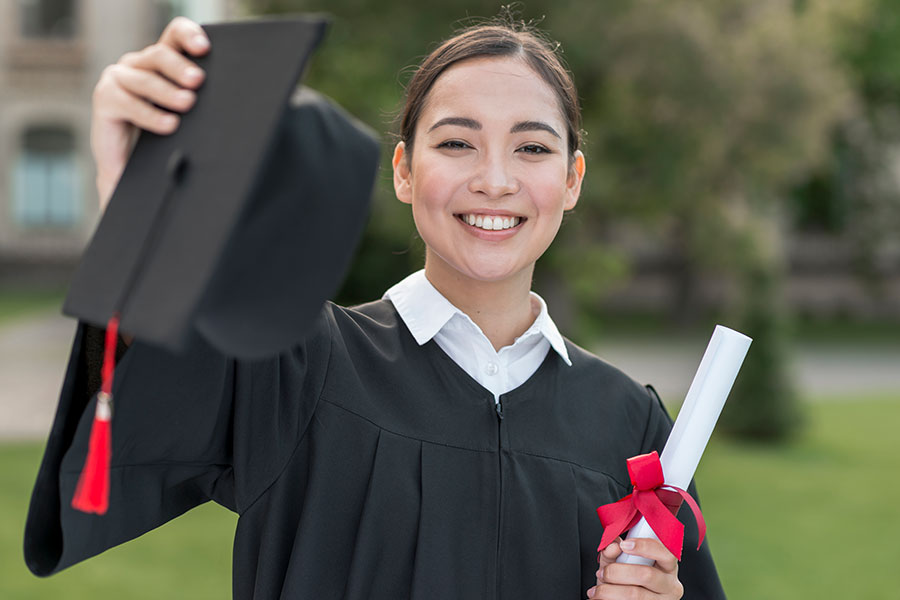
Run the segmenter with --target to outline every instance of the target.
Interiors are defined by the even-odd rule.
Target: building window
[[[29,128],[23,136],[21,153],[13,176],[13,215],[15,222],[24,227],[69,227],[75,225],[81,216],[82,196],[82,185],[76,157],[74,136],[68,129],[58,127],[43,126]]]
[[[76,0],[18,0],[20,11],[20,27],[22,36],[26,38],[41,38],[70,39],[76,35]]]

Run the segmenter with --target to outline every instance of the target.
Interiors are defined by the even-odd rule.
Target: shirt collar
[[[427,343],[457,315],[470,322],[477,330],[477,325],[464,313],[447,300],[426,278],[424,270],[419,270],[396,284],[386,291],[382,298],[391,300],[405,324],[419,345]],[[568,366],[572,364],[567,351],[564,340],[550,316],[545,302],[537,293],[531,292],[532,296],[540,304],[540,311],[532,326],[515,341],[523,340],[536,334],[543,335]]]

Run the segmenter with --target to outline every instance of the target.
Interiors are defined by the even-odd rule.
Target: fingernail
[[[604,575],[604,568],[601,568],[598,572],[598,578],[602,580]]]
[[[200,68],[194,67],[188,67],[185,71],[185,75],[190,79],[195,80],[199,80],[204,76],[204,72]]]
[[[596,586],[594,586],[587,591],[587,596],[588,598],[592,598],[595,590],[596,590]]]
[[[626,540],[622,542],[621,541],[620,547],[624,550],[631,550],[635,548],[635,542],[630,540]]]
[[[209,46],[209,41],[205,36],[197,35],[193,38],[192,43],[198,48],[205,48]]]

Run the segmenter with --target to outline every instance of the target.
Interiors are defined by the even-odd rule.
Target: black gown
[[[595,508],[630,493],[625,458],[663,447],[672,423],[654,393],[567,340],[571,368],[553,351],[525,384],[503,395],[498,409],[491,394],[450,359],[433,341],[419,347],[388,300],[349,309],[326,303],[304,343],[271,359],[244,362],[227,359],[198,338],[178,357],[137,341],[124,353],[116,368],[110,508],[104,517],[78,513],[69,505],[86,451],[97,383],[89,326],[79,326],[58,409],[32,499],[25,537],[26,562],[35,574],[48,575],[137,536],[210,499],[238,513],[233,562],[234,598],[351,599],[580,599],[594,583],[601,529]],[[725,598],[706,544],[696,552],[696,527],[689,523],[680,573],[687,600]]]

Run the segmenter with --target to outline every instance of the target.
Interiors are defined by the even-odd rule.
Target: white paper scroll
[[[660,458],[666,484],[686,489],[690,483],[752,341],[749,337],[721,325],[717,325]],[[627,538],[658,538],[644,518],[628,532]],[[616,562],[631,564],[654,564],[652,560],[623,553]]]

